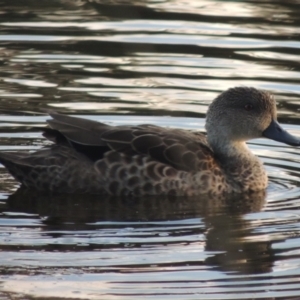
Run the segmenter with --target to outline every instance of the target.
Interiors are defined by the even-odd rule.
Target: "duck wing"
[[[49,129],[45,129],[44,135],[49,139],[59,144],[68,144],[78,151],[83,153],[91,159],[96,160],[103,158],[104,154],[110,151],[114,151],[131,156],[141,154],[146,155],[154,160],[167,164],[179,170],[190,171],[194,171],[199,170],[200,164],[203,168],[203,162],[213,159],[213,153],[208,144],[205,135],[199,133],[186,130],[165,128],[153,125],[121,126],[112,126],[94,121],[55,113],[50,113],[52,119],[47,121],[50,127]]]

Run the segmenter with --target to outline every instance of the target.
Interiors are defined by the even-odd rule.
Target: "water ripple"
[[[47,118],[45,111],[55,110],[113,124],[134,124],[147,123],[203,131],[205,113],[210,102],[222,91],[234,85],[249,85],[272,91],[278,103],[278,118],[288,131],[300,137],[299,9],[298,1],[222,1],[213,0],[193,1],[70,1],[58,0],[40,5],[32,1],[13,1],[2,4],[0,28],[1,77],[0,86],[0,150],[36,150],[48,144],[41,136],[37,128],[43,126]],[[4,169],[0,167],[0,228],[1,274],[0,299],[35,297],[75,299],[284,299],[299,299],[300,257],[300,157],[297,149],[264,139],[249,142],[250,149],[264,161],[269,177],[269,184],[266,194],[233,197],[230,201],[223,199],[112,199],[75,195],[50,196],[22,190]]]

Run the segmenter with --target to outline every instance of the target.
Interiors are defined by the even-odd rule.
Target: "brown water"
[[[51,110],[77,115],[114,124],[139,123],[153,123],[158,125],[203,130],[205,113],[208,105],[221,91],[236,85],[248,85],[268,90],[275,94],[278,104],[280,122],[293,134],[300,136],[300,55],[300,4],[298,0],[207,1],[160,0],[154,1],[86,1],[26,1],[1,1],[0,6],[0,150],[35,150],[47,144],[34,126],[44,126],[46,118],[45,112]],[[45,297],[49,299],[293,299],[300,299],[300,153],[298,149],[267,140],[253,140],[249,146],[265,163],[270,180],[266,195],[262,193],[247,199],[239,197],[225,201],[218,199],[138,199],[134,200],[85,196],[55,196],[39,195],[20,190],[16,192],[18,185],[7,173],[4,168],[0,168],[0,299],[30,299],[34,297]]]

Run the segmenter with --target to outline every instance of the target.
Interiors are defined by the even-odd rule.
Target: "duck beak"
[[[281,127],[279,123],[275,120],[272,120],[270,124],[267,128],[267,129],[263,131],[263,136],[276,141],[280,142],[285,143],[292,146],[300,146],[300,139],[290,134]]]

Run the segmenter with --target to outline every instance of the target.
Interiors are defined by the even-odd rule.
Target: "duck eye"
[[[253,105],[251,104],[246,104],[244,107],[246,111],[251,111],[253,109]]]

